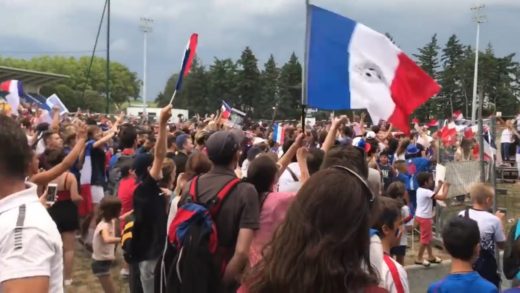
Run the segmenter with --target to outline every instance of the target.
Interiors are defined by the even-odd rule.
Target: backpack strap
[[[464,214],[464,218],[469,219],[470,218],[469,215],[469,207],[466,207],[465,210]]]
[[[198,184],[198,182],[199,176],[195,176],[192,180],[190,186],[190,188],[188,194],[193,202],[197,202]]]
[[[404,288],[402,283],[396,266],[392,259],[388,255],[384,254],[384,260],[387,266],[388,267],[395,285],[397,292],[398,293],[405,293]]]
[[[218,214],[223,203],[226,198],[231,192],[234,188],[236,186],[242,181],[238,178],[234,178],[228,182],[217,194],[215,198],[210,201],[211,205],[209,209],[210,213],[214,217]]]

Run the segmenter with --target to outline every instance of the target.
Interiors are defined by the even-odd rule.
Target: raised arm
[[[153,179],[158,180],[162,179],[161,168],[162,170],[162,163],[166,156],[167,145],[166,141],[168,136],[166,129],[168,120],[172,117],[171,111],[172,109],[171,103],[161,110],[160,115],[159,130],[154,153],[154,160],[151,167],[150,171],[150,175]]]
[[[444,182],[439,190],[439,191],[434,194],[434,198],[437,200],[444,200],[447,198],[449,189],[449,184],[450,183]]]
[[[321,148],[325,153],[333,147],[336,139],[337,132],[340,126],[348,120],[349,119],[345,116],[341,116],[340,118],[335,118],[332,122],[331,127]]]
[[[68,155],[64,158],[62,162],[50,169],[39,173],[34,175],[30,179],[30,181],[38,185],[45,185],[52,181],[72,167],[72,166],[79,156],[85,147],[87,133],[86,124],[82,124],[78,126],[76,137],[76,143],[74,147]]]
[[[302,185],[310,178],[310,174],[308,168],[307,161],[308,149],[304,147],[300,147],[297,152],[297,161],[299,165],[301,174],[299,179]]]
[[[283,156],[277,162],[279,166],[278,175],[279,176],[284,172],[288,165],[289,165],[296,154],[298,149],[301,147],[303,141],[304,135],[303,133],[300,133],[297,137],[295,141]]]
[[[120,115],[110,130],[100,139],[93,144],[93,148],[100,148],[113,138],[116,133],[118,129],[119,124],[123,121],[124,117],[124,113],[122,111]]]
[[[55,106],[52,110],[52,121],[50,127],[51,130],[54,131],[59,131],[60,119],[60,109],[56,107]]]

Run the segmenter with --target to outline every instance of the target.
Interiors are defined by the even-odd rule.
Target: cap
[[[409,144],[406,150],[406,154],[407,154],[411,155],[416,154],[420,151],[418,147],[414,144],[410,144],[410,146]]]
[[[187,134],[180,134],[180,135],[176,137],[176,144],[178,149],[183,149],[184,144],[185,144],[189,137],[189,135]]]
[[[206,148],[209,159],[216,165],[226,165],[230,163],[236,153],[240,148],[241,143],[245,137],[241,131],[229,130],[231,131],[219,131],[212,134],[208,139],[206,143]]]
[[[136,174],[137,178],[143,178],[146,174],[148,170],[148,166],[149,167],[152,165],[153,161],[153,157],[151,154],[143,153],[145,154],[140,154],[136,155],[133,164],[132,169],[134,169]]]
[[[361,137],[357,137],[353,139],[352,144],[353,146],[361,149],[365,151],[365,152],[369,152],[371,149],[371,145],[368,143],[366,143],[365,139]]]
[[[373,131],[368,131],[366,135],[366,138],[369,139],[375,139],[376,137],[376,133]]]

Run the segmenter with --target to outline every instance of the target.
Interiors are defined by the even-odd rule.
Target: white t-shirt
[[[301,177],[301,171],[297,162],[296,162],[289,164],[287,169],[283,172],[279,179],[278,184],[279,182],[279,187],[278,191],[281,192],[298,192],[301,186],[301,182],[297,181],[295,181],[289,170],[290,167],[290,169],[298,179]]]
[[[477,222],[479,228],[481,241],[480,239],[481,248],[487,250],[495,250],[495,246],[496,242],[504,242],[506,239],[502,226],[498,217],[486,211],[475,210],[473,209],[469,209],[469,217]],[[459,213],[459,216],[465,217],[465,209]]]
[[[413,219],[411,219],[408,223],[404,223],[404,220],[410,216],[410,210],[408,206],[406,205],[405,205],[401,208],[401,212],[403,223],[403,228],[405,228],[409,226],[413,226]],[[400,242],[400,246],[407,246],[408,242],[407,241],[407,234],[406,229],[403,229],[403,232],[401,236]]]
[[[513,136],[512,131],[507,128],[506,128],[502,131],[501,136],[501,143],[513,143]]]
[[[98,223],[95,230],[92,242],[92,246],[93,250],[92,259],[99,261],[114,260],[115,258],[115,243],[108,244],[103,241],[102,234],[102,229],[108,229],[110,236],[115,237],[115,226],[113,221],[109,222],[103,220]]]
[[[27,189],[10,195],[0,200],[0,284],[4,282],[9,280],[41,276],[49,277],[49,293],[63,293],[63,261],[62,240],[55,223],[45,208],[39,201],[35,185],[27,182]],[[0,286],[0,293],[3,291]]]
[[[382,244],[380,239],[378,235],[373,235],[370,239],[370,247],[369,245],[370,253],[369,252],[370,259],[370,263],[373,268],[375,271],[378,277],[383,275],[383,265],[384,259],[383,261],[384,254]],[[379,278],[379,286],[382,287],[384,286],[384,280],[383,278]]]
[[[434,194],[435,193],[431,190],[423,188],[418,188],[416,193],[417,203],[416,213],[415,215],[421,218],[429,219],[433,218],[433,207],[432,198]]]
[[[386,262],[383,262],[382,270],[382,274],[383,288],[389,291],[389,293],[398,293],[395,283],[390,270]],[[410,292],[408,283],[407,274],[405,270],[402,265],[401,265],[391,257],[388,257],[389,260],[392,261],[397,270],[403,288],[405,293]]]

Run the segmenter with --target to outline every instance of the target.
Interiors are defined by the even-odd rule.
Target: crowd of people
[[[420,248],[414,259],[415,264],[427,267],[444,261],[432,251],[435,205],[447,199],[450,183],[434,180],[433,172],[439,148],[438,136],[417,125],[413,134],[397,136],[385,122],[367,128],[364,115],[343,116],[312,126],[284,125],[284,143],[277,143],[273,136],[272,125],[257,123],[241,129],[227,127],[221,116],[171,124],[171,105],[162,108],[158,123],[144,122],[121,115],[113,119],[107,116],[77,113],[73,116],[62,116],[55,110],[49,123],[41,123],[27,112],[0,114],[0,292],[61,292],[73,283],[74,260],[77,240],[92,253],[92,274],[96,275],[105,293],[117,292],[110,271],[119,254],[125,256],[119,278],[127,278],[130,292],[409,292],[414,280],[409,280],[404,267],[409,235],[417,225],[420,232]],[[472,206],[446,222],[440,234],[452,261],[450,274],[430,286],[427,292],[499,292],[500,284],[495,249],[504,247],[504,213],[489,213],[494,195],[490,186],[479,183],[471,188]],[[474,141],[468,139],[456,147],[456,160],[476,159],[470,150]]]

